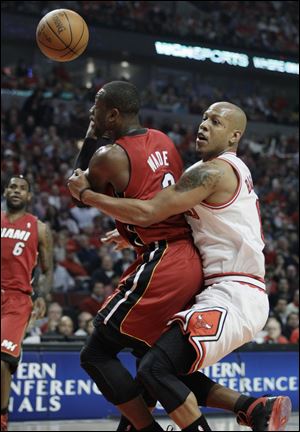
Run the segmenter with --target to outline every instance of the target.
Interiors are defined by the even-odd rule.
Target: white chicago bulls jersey
[[[232,198],[224,204],[209,204],[204,201],[194,208],[195,217],[187,216],[188,221],[193,231],[194,241],[202,256],[205,282],[206,286],[222,281],[235,281],[265,289],[264,279],[265,271],[263,250],[264,244],[260,216],[258,198],[254,191],[251,174],[244,162],[231,152],[225,152],[217,158],[226,161],[234,168],[238,178],[238,186]]]

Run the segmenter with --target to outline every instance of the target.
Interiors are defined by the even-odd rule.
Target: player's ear
[[[8,197],[7,196],[7,189],[6,187],[3,194],[4,198]]]
[[[232,134],[232,135],[229,141],[229,144],[232,146],[236,145],[239,141],[241,137],[241,131],[237,130],[235,130]]]
[[[27,203],[31,202],[33,196],[31,192],[28,192],[27,201]]]
[[[108,121],[111,123],[115,122],[119,117],[120,116],[120,112],[117,108],[113,108],[110,112],[109,114]]]

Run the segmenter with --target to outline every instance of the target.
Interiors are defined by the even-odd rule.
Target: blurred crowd
[[[158,78],[154,76],[148,84],[144,85],[141,93],[142,99],[142,107],[177,114],[202,114],[206,107],[217,100],[227,100],[243,107],[249,120],[291,125],[297,125],[299,120],[299,105],[297,100],[288,97],[284,89],[276,88],[271,94],[257,84],[235,81],[225,88],[213,78],[208,76],[194,76],[192,80],[187,75],[177,74]],[[86,109],[93,102],[95,94],[104,83],[116,79],[125,79],[121,76],[114,76],[103,78],[101,70],[97,70],[88,89],[82,84],[74,83],[72,78],[63,64],[56,64],[47,75],[36,66],[29,65],[21,58],[15,66],[3,66],[2,71],[2,88],[14,90],[31,90],[32,94],[23,112],[31,113],[37,100],[42,107],[39,111],[36,125],[49,125],[67,121],[73,123],[76,130],[78,122],[85,114],[82,110],[82,102],[86,102]],[[66,101],[73,101],[76,105],[73,112],[68,113],[64,108]]]
[[[65,183],[72,172],[73,163],[88,125],[87,110],[101,81],[97,80],[89,91],[80,88],[76,91],[76,100],[71,103],[60,97],[62,91],[75,91],[63,67],[57,66],[51,75],[31,83],[32,94],[20,104],[13,104],[10,109],[5,109],[5,98],[1,113],[1,192],[13,174],[25,174],[32,184],[33,198],[28,210],[51,226],[54,239],[54,279],[53,292],[48,298],[48,312],[46,318],[36,323],[28,332],[27,343],[39,340],[70,340],[88,335],[92,327],[92,318],[105,300],[114,290],[123,271],[131,264],[135,257],[131,249],[119,251],[101,241],[107,231],[114,229],[114,220],[92,208],[80,208],[74,207]],[[297,342],[299,327],[299,300],[298,281],[299,277],[298,232],[299,211],[297,206],[299,185],[297,180],[299,149],[299,140],[296,131],[288,135],[280,134],[248,134],[240,143],[239,154],[251,170],[256,190],[260,197],[263,226],[266,243],[265,251],[267,288],[271,306],[271,314],[265,329],[257,338],[258,342],[278,343]],[[208,82],[193,86],[186,83],[185,88],[174,81],[158,79],[152,81],[142,93],[143,106],[160,111],[170,110],[175,113],[170,123],[166,119],[157,124],[153,118],[142,118],[142,124],[146,127],[152,127],[162,130],[172,139],[182,156],[186,167],[198,161],[195,151],[195,138],[198,125],[190,126],[179,121],[182,110],[169,109],[184,97],[187,105],[188,95],[193,94],[194,113],[200,113],[213,101],[223,99],[224,95],[245,109],[250,119],[270,121],[285,124],[285,117],[266,116],[257,117],[258,113],[262,114],[265,101],[263,94],[243,96],[223,92]],[[20,61],[15,69],[15,75],[24,80],[28,78],[27,69]],[[2,195],[1,208],[6,206]],[[51,98],[46,95],[52,90]],[[287,100],[282,106],[290,105]]]
[[[158,35],[184,37],[192,41],[205,43],[218,44],[232,48],[251,49],[273,53],[282,53],[286,55],[297,55],[299,47],[298,20],[298,1],[193,1],[189,2],[175,1],[164,2],[152,1],[32,1],[25,2],[11,1],[3,1],[1,5],[2,10],[42,16],[52,10],[59,8],[65,8],[75,10],[84,16],[88,21],[106,27]]]

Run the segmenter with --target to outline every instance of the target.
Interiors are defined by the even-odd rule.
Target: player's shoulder
[[[126,153],[122,147],[116,143],[111,143],[113,144],[108,144],[99,148],[94,154],[92,158],[93,162],[104,163],[111,162],[109,161],[114,160],[117,158],[121,158],[127,155],[126,154]]]

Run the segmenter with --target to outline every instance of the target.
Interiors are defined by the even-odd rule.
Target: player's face
[[[229,128],[230,125],[225,112],[220,109],[216,108],[210,108],[203,114],[203,119],[199,127],[196,140],[196,149],[200,155],[201,159],[207,160],[216,156],[226,149],[228,147],[229,139],[231,136],[231,132]]]
[[[105,102],[105,89],[100,89],[96,96],[95,100],[95,104],[93,106],[90,111],[91,116],[90,118],[94,120],[95,126],[95,134],[98,138],[102,137],[105,132],[109,132],[113,131],[117,125],[118,110],[114,109],[108,109]]]
[[[4,194],[7,203],[7,207],[12,210],[20,210],[24,209],[29,201],[30,201],[31,195],[29,191],[28,183],[24,179],[16,178],[12,178],[9,183],[8,187],[5,190]]]

